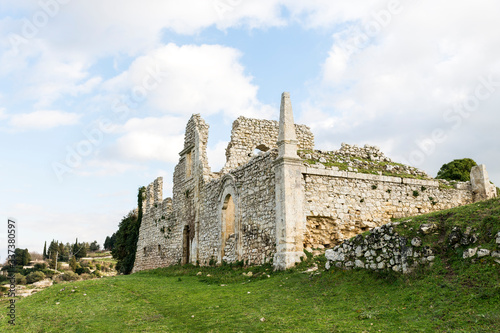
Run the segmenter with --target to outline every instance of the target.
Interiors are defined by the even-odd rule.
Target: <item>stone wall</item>
[[[399,235],[394,228],[401,224],[397,222],[392,222],[380,227],[375,228],[365,235],[358,235],[331,249],[326,250],[325,255],[327,260],[325,268],[337,267],[345,269],[360,268],[375,270],[392,270],[404,273],[410,272],[419,265],[430,265],[435,259],[434,250],[424,244],[423,240],[426,236],[437,232],[437,225],[430,223],[421,224],[418,230],[418,235],[410,239]],[[500,231],[495,235],[496,250],[482,248],[478,241],[478,233],[469,228],[462,230],[455,226],[445,239],[440,246],[456,248],[464,246],[463,259],[470,259],[490,257],[498,264],[500,264]],[[402,222],[403,227],[406,222]]]
[[[312,167],[304,167],[303,171],[305,184],[305,201],[306,229],[304,240],[304,246],[310,250],[315,249],[329,248],[360,233],[389,222],[393,218],[398,218],[426,213],[464,205],[472,202],[472,194],[469,182],[457,183],[453,187],[435,180],[424,180],[376,175],[320,169]]]
[[[493,196],[486,171],[482,166],[473,176],[474,190],[469,182],[452,184],[431,179],[420,170],[393,162],[374,146],[359,147],[343,144],[339,150],[331,152],[314,150],[314,138],[308,126],[294,124],[289,93],[283,93],[280,111],[280,122],[240,117],[234,122],[230,142],[226,150],[227,161],[221,172],[211,173],[206,154],[209,127],[198,114],[191,117],[186,126],[184,145],[173,174],[173,197],[162,200],[163,181],[160,177],[147,187],[143,203],[143,215],[137,248],[134,271],[187,263],[206,265],[213,263],[244,261],[249,264],[262,264],[272,259],[276,269],[285,269],[293,266],[303,255],[303,249],[332,248],[344,240],[390,221],[394,217],[402,217],[450,208]]]
[[[159,177],[152,183],[147,186],[143,200],[143,215],[139,233],[134,270],[132,271],[161,267],[174,263],[170,259],[175,250],[172,246],[170,231],[174,223],[172,205],[172,198],[167,198],[161,201],[162,195],[163,178]]]
[[[207,265],[212,258],[219,263],[223,260],[227,262],[234,262],[240,260],[253,264],[261,264],[270,260],[275,250],[275,195],[274,168],[273,163],[276,156],[276,151],[272,150],[254,157],[246,164],[233,170],[219,179],[214,180],[206,184],[202,215],[202,225],[200,229],[199,262]],[[225,226],[222,216],[225,200],[230,195],[235,203],[235,229],[234,234],[223,237],[222,232]]]
[[[277,144],[279,125],[277,121],[253,119],[243,117],[239,117],[233,123],[231,134],[231,139],[226,149],[226,162],[221,172],[224,173],[236,167],[243,165],[249,161],[254,154],[254,150],[257,149],[262,151],[277,148]],[[299,149],[314,149],[314,136],[307,125],[295,125]]]

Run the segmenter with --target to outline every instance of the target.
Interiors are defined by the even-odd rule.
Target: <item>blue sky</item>
[[[492,180],[500,185],[499,133],[500,79],[500,24],[497,18],[500,6],[496,1],[414,1],[386,1],[268,0],[110,1],[43,0],[0,3],[0,145],[3,155],[0,165],[0,215],[5,227],[0,230],[0,262],[5,260],[6,223],[8,215],[18,220],[18,247],[42,252],[44,241],[72,242],[76,239],[101,242],[116,230],[121,218],[136,205],[136,190],[159,176],[164,176],[165,196],[171,192],[172,173],[182,147],[184,127],[191,114],[200,113],[210,126],[208,160],[214,172],[224,165],[224,151],[229,139],[232,121],[240,115],[277,120],[281,92],[290,91],[296,122],[309,125],[315,134],[317,149],[337,149],[342,143],[378,145],[392,159],[419,167],[434,177],[441,165],[457,158],[470,157],[486,166]]]

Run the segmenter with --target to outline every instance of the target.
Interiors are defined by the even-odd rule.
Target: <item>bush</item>
[[[81,275],[79,274],[83,274],[85,273],[90,274],[91,272],[89,268],[87,267],[80,267],[75,270],[75,273]]]
[[[47,264],[44,262],[42,263],[36,263],[34,266],[35,271],[41,271],[46,269],[47,268]]]
[[[88,280],[93,278],[94,277],[90,274],[84,273],[80,275],[80,278],[83,280]]]
[[[45,274],[46,278],[50,278],[56,274],[57,274],[57,273],[49,269],[44,269],[39,272],[41,272]]]
[[[95,265],[96,270],[101,270],[101,264],[98,263],[96,264]]]
[[[100,271],[99,270],[95,270],[92,274],[93,275],[96,277],[102,277],[102,275]]]
[[[59,274],[56,278],[61,281],[74,281],[79,279],[79,276],[75,273],[71,271],[68,271],[63,274]]]
[[[40,271],[36,271],[31,273],[26,276],[26,280],[28,284],[32,284],[32,283],[40,281],[46,278],[44,273]]]
[[[443,165],[439,171],[436,178],[439,179],[453,180],[462,181],[470,181],[470,172],[473,166],[476,166],[477,164],[475,161],[469,158],[465,158],[463,159],[458,159]]]
[[[22,275],[18,273],[17,273],[13,276],[15,276],[15,280],[17,285],[24,285],[26,284],[26,280],[25,276]]]

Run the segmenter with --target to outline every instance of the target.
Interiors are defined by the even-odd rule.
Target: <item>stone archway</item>
[[[241,240],[241,224],[238,206],[238,198],[235,185],[234,187],[234,180],[231,176],[227,176],[223,181],[222,190],[219,196],[219,207],[220,245],[218,260],[219,264],[223,261],[230,262],[234,262],[241,259],[242,253]]]
[[[190,233],[190,229],[188,225],[186,225],[183,230],[183,243],[182,241],[183,251],[181,264],[186,264],[190,262],[190,239],[189,235]]]

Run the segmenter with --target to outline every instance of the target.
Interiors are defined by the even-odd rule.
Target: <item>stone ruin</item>
[[[242,261],[246,264],[260,264],[272,262],[274,267],[281,270],[294,266],[304,255],[304,249],[310,251],[332,248],[355,235],[390,222],[391,218],[398,218],[451,208],[496,196],[495,187],[490,183],[484,166],[474,167],[471,182],[449,182],[433,179],[418,169],[393,162],[374,146],[357,147],[344,144],[338,151],[322,151],[314,149],[314,136],[307,126],[294,124],[292,108],[289,93],[282,93],[279,122],[239,117],[233,124],[230,141],[226,150],[226,163],[220,172],[211,172],[206,153],[209,127],[199,114],[193,115],[187,123],[183,148],[173,176],[173,197],[163,199],[163,178],[158,178],[146,188],[143,203],[143,215],[137,246],[134,272],[177,264],[190,263],[204,265]]]

